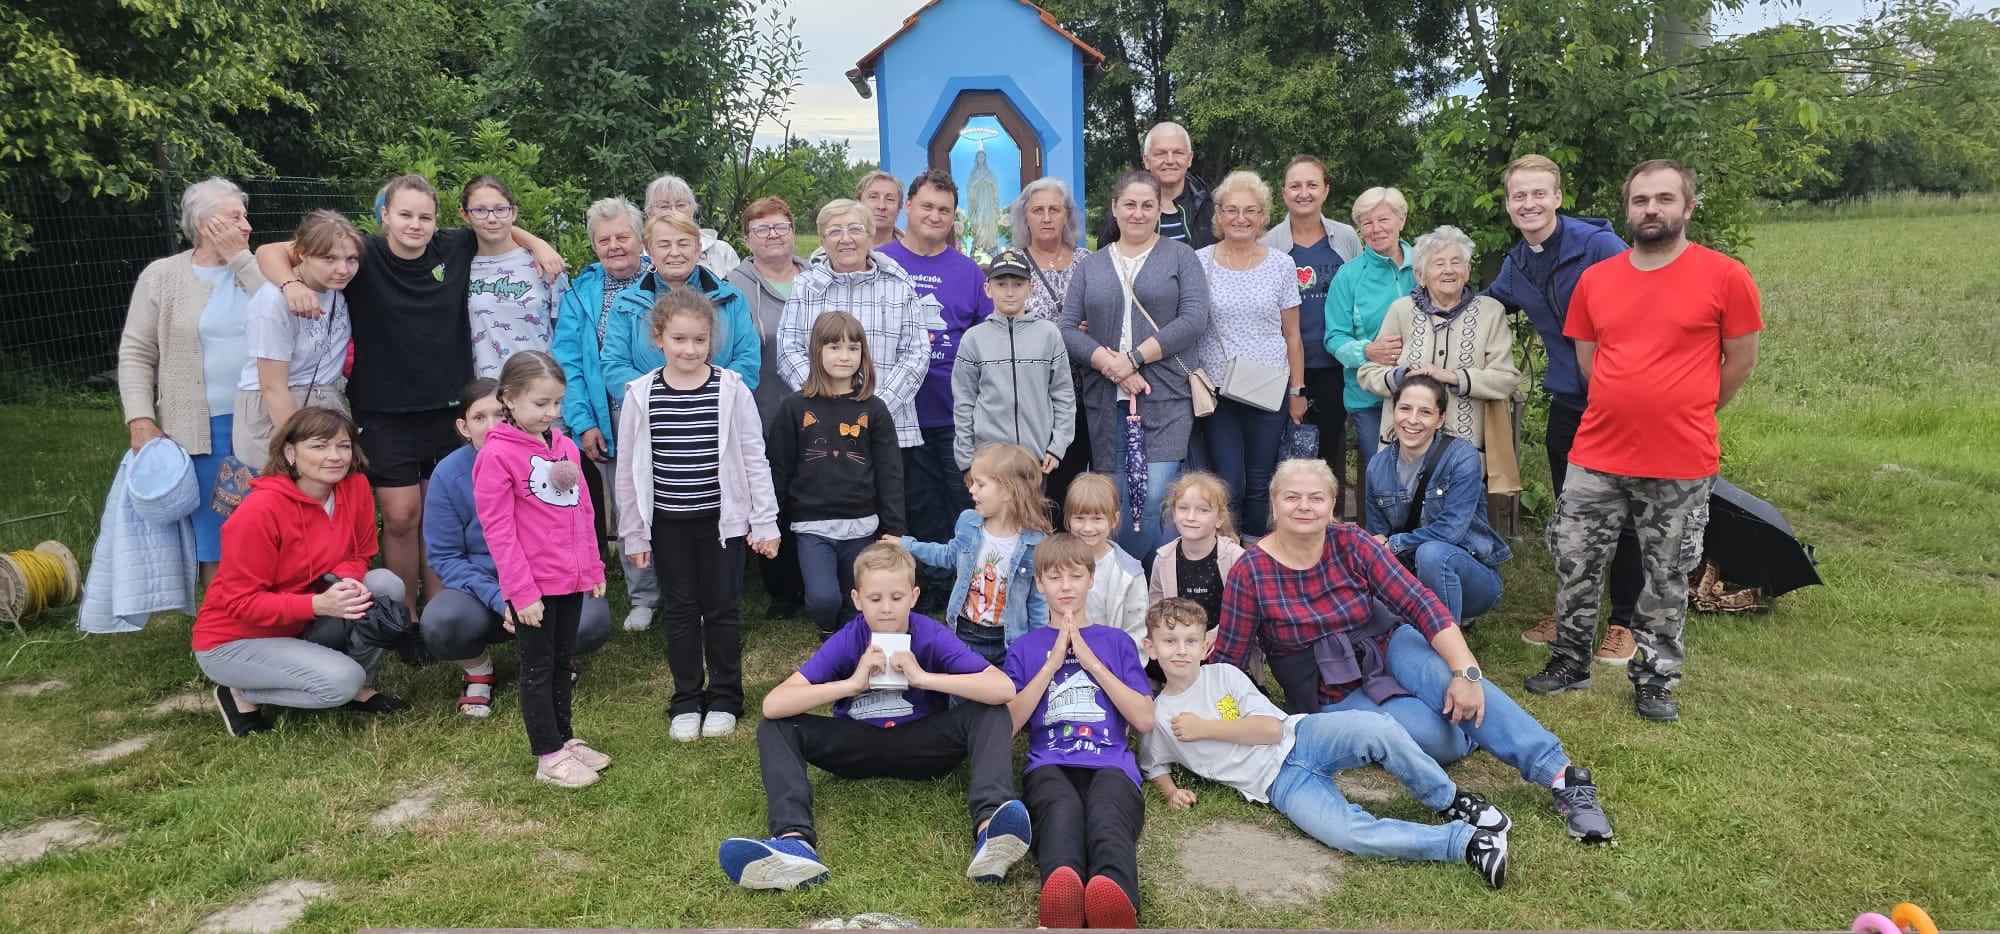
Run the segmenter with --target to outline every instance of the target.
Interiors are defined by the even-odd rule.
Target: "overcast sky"
[[[812,140],[848,140],[853,157],[872,161],[878,158],[875,101],[861,99],[844,75],[862,56],[900,29],[903,19],[923,6],[924,0],[790,0],[798,32],[807,49],[805,82],[794,102],[791,117],[793,135]],[[1749,32],[1779,21],[1807,19],[1822,22],[1850,22],[1883,6],[1878,0],[1798,0],[1780,3],[1752,3],[1744,13],[1718,15],[1713,25],[1718,35]],[[1976,0],[1965,5],[1974,9],[1991,9],[1999,0]],[[777,132],[770,132],[766,141],[776,140]],[[1014,0],[984,0],[988,2],[1010,2]]]

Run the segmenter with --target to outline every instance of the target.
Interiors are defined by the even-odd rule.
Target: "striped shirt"
[[[712,367],[709,378],[697,389],[685,391],[668,386],[664,367],[652,386],[648,402],[648,421],[652,455],[654,509],[687,517],[719,514],[721,508],[719,429],[719,378]]]

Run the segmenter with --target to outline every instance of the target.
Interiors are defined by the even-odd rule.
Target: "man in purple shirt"
[[[972,505],[954,456],[952,374],[959,342],[966,330],[992,314],[992,303],[985,293],[985,275],[977,263],[956,248],[953,238],[958,199],[957,185],[946,170],[933,168],[914,178],[904,205],[909,224],[901,237],[879,250],[911,275],[930,340],[930,365],[914,401],[923,444],[903,449],[906,505],[911,535],[922,541],[949,541],[956,516]],[[926,581],[926,588],[941,599],[951,590],[948,577]],[[922,610],[942,606],[932,601],[919,606]]]

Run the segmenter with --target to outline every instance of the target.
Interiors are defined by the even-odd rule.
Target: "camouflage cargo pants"
[[[1628,519],[1635,527],[1645,579],[1631,626],[1637,650],[1627,669],[1634,685],[1674,688],[1679,682],[1684,659],[1683,629],[1686,612],[1688,576],[1701,559],[1713,479],[1677,480],[1625,477],[1571,465],[1555,518],[1546,529],[1557,572],[1557,636],[1549,645],[1557,657],[1588,666],[1591,660],[1605,572],[1617,545],[1620,529]]]

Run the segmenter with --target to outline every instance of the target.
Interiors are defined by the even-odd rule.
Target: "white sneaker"
[[[630,632],[642,632],[648,630],[653,623],[654,608],[650,606],[634,605],[623,622],[623,630]]]
[[[702,720],[700,730],[701,736],[713,738],[731,735],[736,727],[737,719],[735,715],[718,711],[709,711]]]
[[[702,714],[689,713],[674,716],[671,721],[670,728],[670,737],[676,741],[683,742],[694,742],[702,731]]]

